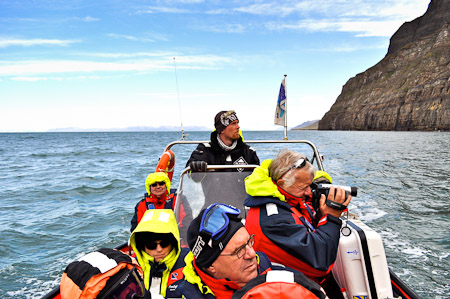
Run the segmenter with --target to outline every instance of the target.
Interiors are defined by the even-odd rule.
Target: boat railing
[[[310,163],[316,163],[318,170],[324,170],[322,162],[324,158],[319,153],[316,147],[311,141],[305,140],[245,140],[245,143],[250,144],[305,144],[310,146],[313,152],[313,156]],[[204,143],[208,143],[208,140],[198,141],[179,140],[172,142],[167,145],[164,151],[170,150],[173,146],[178,145],[195,144]]]

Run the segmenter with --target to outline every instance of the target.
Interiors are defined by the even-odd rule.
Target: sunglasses
[[[152,184],[151,183],[151,187],[161,186],[165,185],[165,182],[156,182]]]
[[[159,244],[162,248],[164,248],[168,247],[171,243],[170,244],[170,240],[166,239],[162,239],[162,240],[158,242],[156,241],[149,242],[144,246],[148,249],[151,250],[155,250]]]
[[[200,232],[203,231],[208,232],[214,240],[219,240],[223,236],[226,231],[228,227],[229,221],[229,215],[239,216],[240,210],[234,207],[228,205],[222,204],[214,204],[206,209],[202,217],[200,228]]]
[[[299,169],[305,166],[307,162],[309,162],[310,161],[306,158],[301,158],[297,161],[291,166],[280,176],[279,180],[283,178],[291,169]]]

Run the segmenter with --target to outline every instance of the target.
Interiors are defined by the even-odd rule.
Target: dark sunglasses
[[[159,242],[155,241],[149,242],[145,245],[146,248],[150,250],[155,250],[159,244],[162,248],[164,248],[168,247],[171,243],[170,244],[170,240],[166,239],[163,239]]]
[[[156,182],[150,185],[153,187],[166,185],[165,184],[165,182]]]

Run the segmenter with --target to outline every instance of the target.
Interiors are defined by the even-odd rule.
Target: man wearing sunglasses
[[[60,288],[60,294],[62,299],[75,299],[79,298],[90,299],[110,299],[114,298],[135,299],[143,298],[150,299],[150,295],[145,288],[142,278],[142,269],[133,258],[120,251],[108,248],[103,248],[96,251],[92,252],[69,264],[64,271],[61,279]]]
[[[185,259],[186,265],[183,271],[185,280],[179,282],[178,288],[187,299],[194,298],[230,298],[236,290],[240,289],[253,278],[270,270],[271,264],[266,255],[253,251],[254,236],[249,234],[239,218],[240,210],[228,205],[216,203],[201,211],[199,215],[192,221],[188,229],[187,240],[191,251]]]
[[[150,209],[173,209],[175,205],[176,197],[176,193],[170,193],[171,182],[169,178],[166,173],[162,172],[155,172],[149,174],[146,179],[145,184],[146,189],[147,193],[145,193],[144,198],[139,201],[136,206],[134,215],[131,221],[131,233],[135,229],[138,224],[146,211]]]
[[[153,294],[159,294],[166,298],[180,298],[181,294],[176,287],[177,281],[183,278],[182,270],[185,264],[184,259],[189,250],[180,246],[180,236],[175,216],[172,210],[166,209],[153,209],[146,212],[138,225],[130,237],[130,244],[134,251],[138,262],[143,269],[145,288]]]
[[[314,211],[312,207],[310,186],[314,177],[314,168],[304,155],[288,150],[283,150],[272,160],[265,160],[245,181],[246,190],[249,195],[243,204],[250,208],[246,221],[246,227],[250,234],[255,234],[255,249],[262,251],[268,255],[271,261],[283,264],[289,267],[300,271],[318,283],[322,283],[324,279],[330,272],[336,258],[340,234],[341,222],[339,218],[342,212],[326,205],[326,199],[324,194],[320,200],[320,210]],[[328,199],[344,206],[348,206],[352,196],[346,197],[344,189],[331,187]]]
[[[254,164],[259,165],[260,162],[255,150],[245,143],[244,142],[240,132],[239,120],[233,110],[221,111],[215,117],[214,123],[215,129],[211,134],[209,143],[200,143],[192,153],[186,164],[186,167],[190,166],[191,171],[206,171],[207,165],[243,165]],[[237,168],[236,171],[243,171],[243,168]]]

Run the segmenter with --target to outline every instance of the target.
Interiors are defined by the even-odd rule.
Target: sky
[[[242,130],[271,130],[282,128],[273,124],[277,98],[282,79],[286,73],[288,127],[293,127],[307,121],[319,119],[330,109],[348,80],[379,62],[387,53],[390,38],[401,25],[424,14],[430,0],[305,0],[301,1],[283,0],[223,1],[209,0],[169,0],[165,1],[121,0],[0,0],[0,132],[43,132],[58,128],[99,129],[121,129],[131,127],[182,127],[199,126],[213,130],[214,115],[221,110],[236,110]]]

